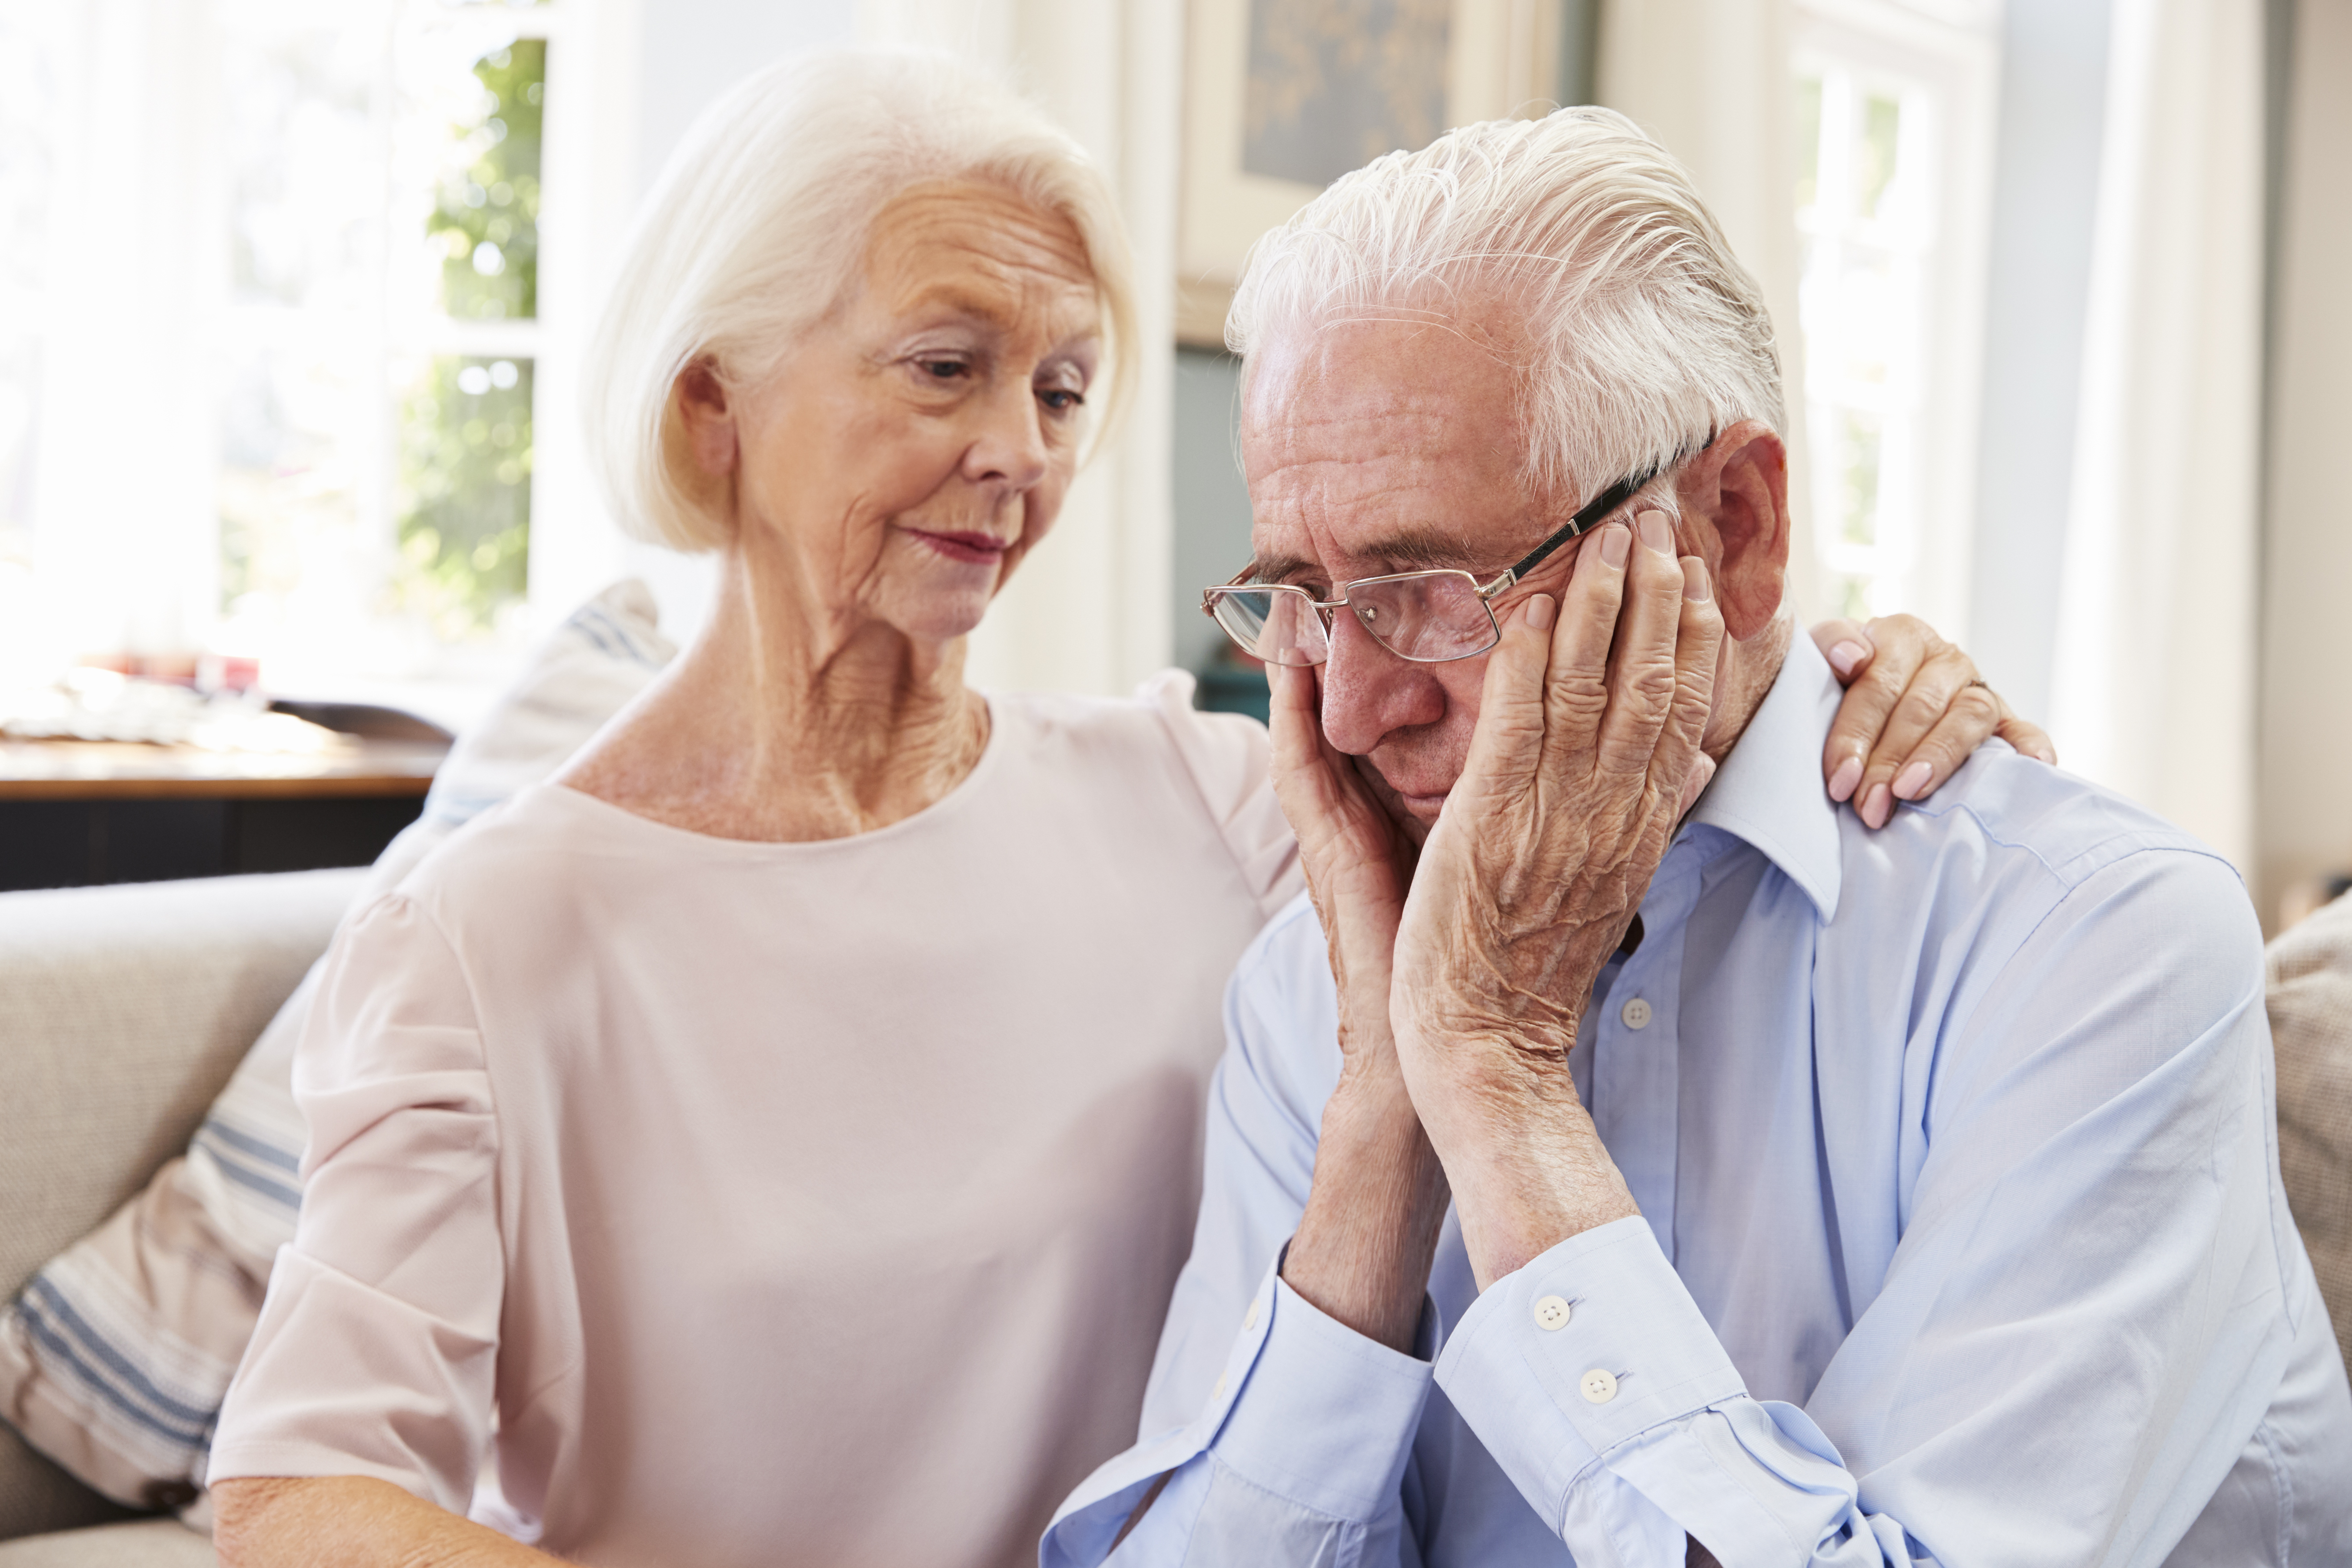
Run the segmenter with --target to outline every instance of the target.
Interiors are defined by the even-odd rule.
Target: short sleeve
[[[478,1029],[457,956],[416,903],[394,894],[362,910],[337,936],[294,1066],[294,1092],[309,1123],[305,1196],[295,1240],[278,1256],[260,1320],[223,1407],[207,1478],[362,1476],[383,1479],[456,1512],[466,1511],[489,1438],[504,1271],[496,1186],[497,1133]]]
[[[1295,834],[1282,811],[1270,780],[1270,738],[1265,727],[1244,715],[1201,712],[1192,706],[1195,683],[1189,674],[1171,669],[1146,682],[1138,695],[1159,712],[1181,759],[1222,833],[1265,917],[1271,918],[1305,887]]]

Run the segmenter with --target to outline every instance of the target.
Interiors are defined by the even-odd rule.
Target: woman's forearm
[[[212,1489],[216,1552],[223,1568],[543,1568],[558,1560],[417,1498],[383,1480],[357,1477],[253,1478],[225,1480]]]

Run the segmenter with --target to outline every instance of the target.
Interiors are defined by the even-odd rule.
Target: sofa
[[[370,874],[354,869],[0,895],[0,1301],[50,1258],[106,1218],[181,1149],[247,1050],[320,954]],[[2333,1307],[2339,1338],[2352,1347],[2352,896],[2327,907],[2272,946],[2268,982],[2280,1087],[2282,1157],[2291,1199]],[[212,1568],[210,1539],[170,1514],[139,1515],[89,1491],[0,1424],[0,1568]]]
[[[368,875],[362,869],[0,894],[0,1300],[137,1191],[166,1159],[185,1148],[206,1110],[268,1022],[326,946],[335,925]],[[0,1425],[0,1568],[209,1568],[215,1560],[208,1538],[168,1514],[141,1517],[87,1490]]]

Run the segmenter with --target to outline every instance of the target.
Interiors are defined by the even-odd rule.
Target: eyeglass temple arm
[[[1661,465],[1614,484],[1573,516],[1570,520],[1504,573],[1496,581],[1481,590],[1481,597],[1491,597],[1516,584],[1563,545],[1588,532],[1664,471]]]

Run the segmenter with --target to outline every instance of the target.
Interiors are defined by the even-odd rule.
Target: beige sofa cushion
[[[0,996],[6,1092],[0,1100],[0,1296],[11,1296],[35,1270],[124,1202],[188,1139],[239,1061],[325,945],[365,872],[327,872],[0,895]],[[0,1538],[120,1516],[25,1448],[14,1432],[0,1433]]]
[[[210,1538],[168,1518],[54,1534],[0,1544],[0,1568],[215,1568],[216,1560]]]
[[[2352,894],[2324,907],[2278,938],[2267,952],[2267,1000],[2275,1052],[2280,1161],[2288,1197],[2347,1362],[2352,1364]]]

